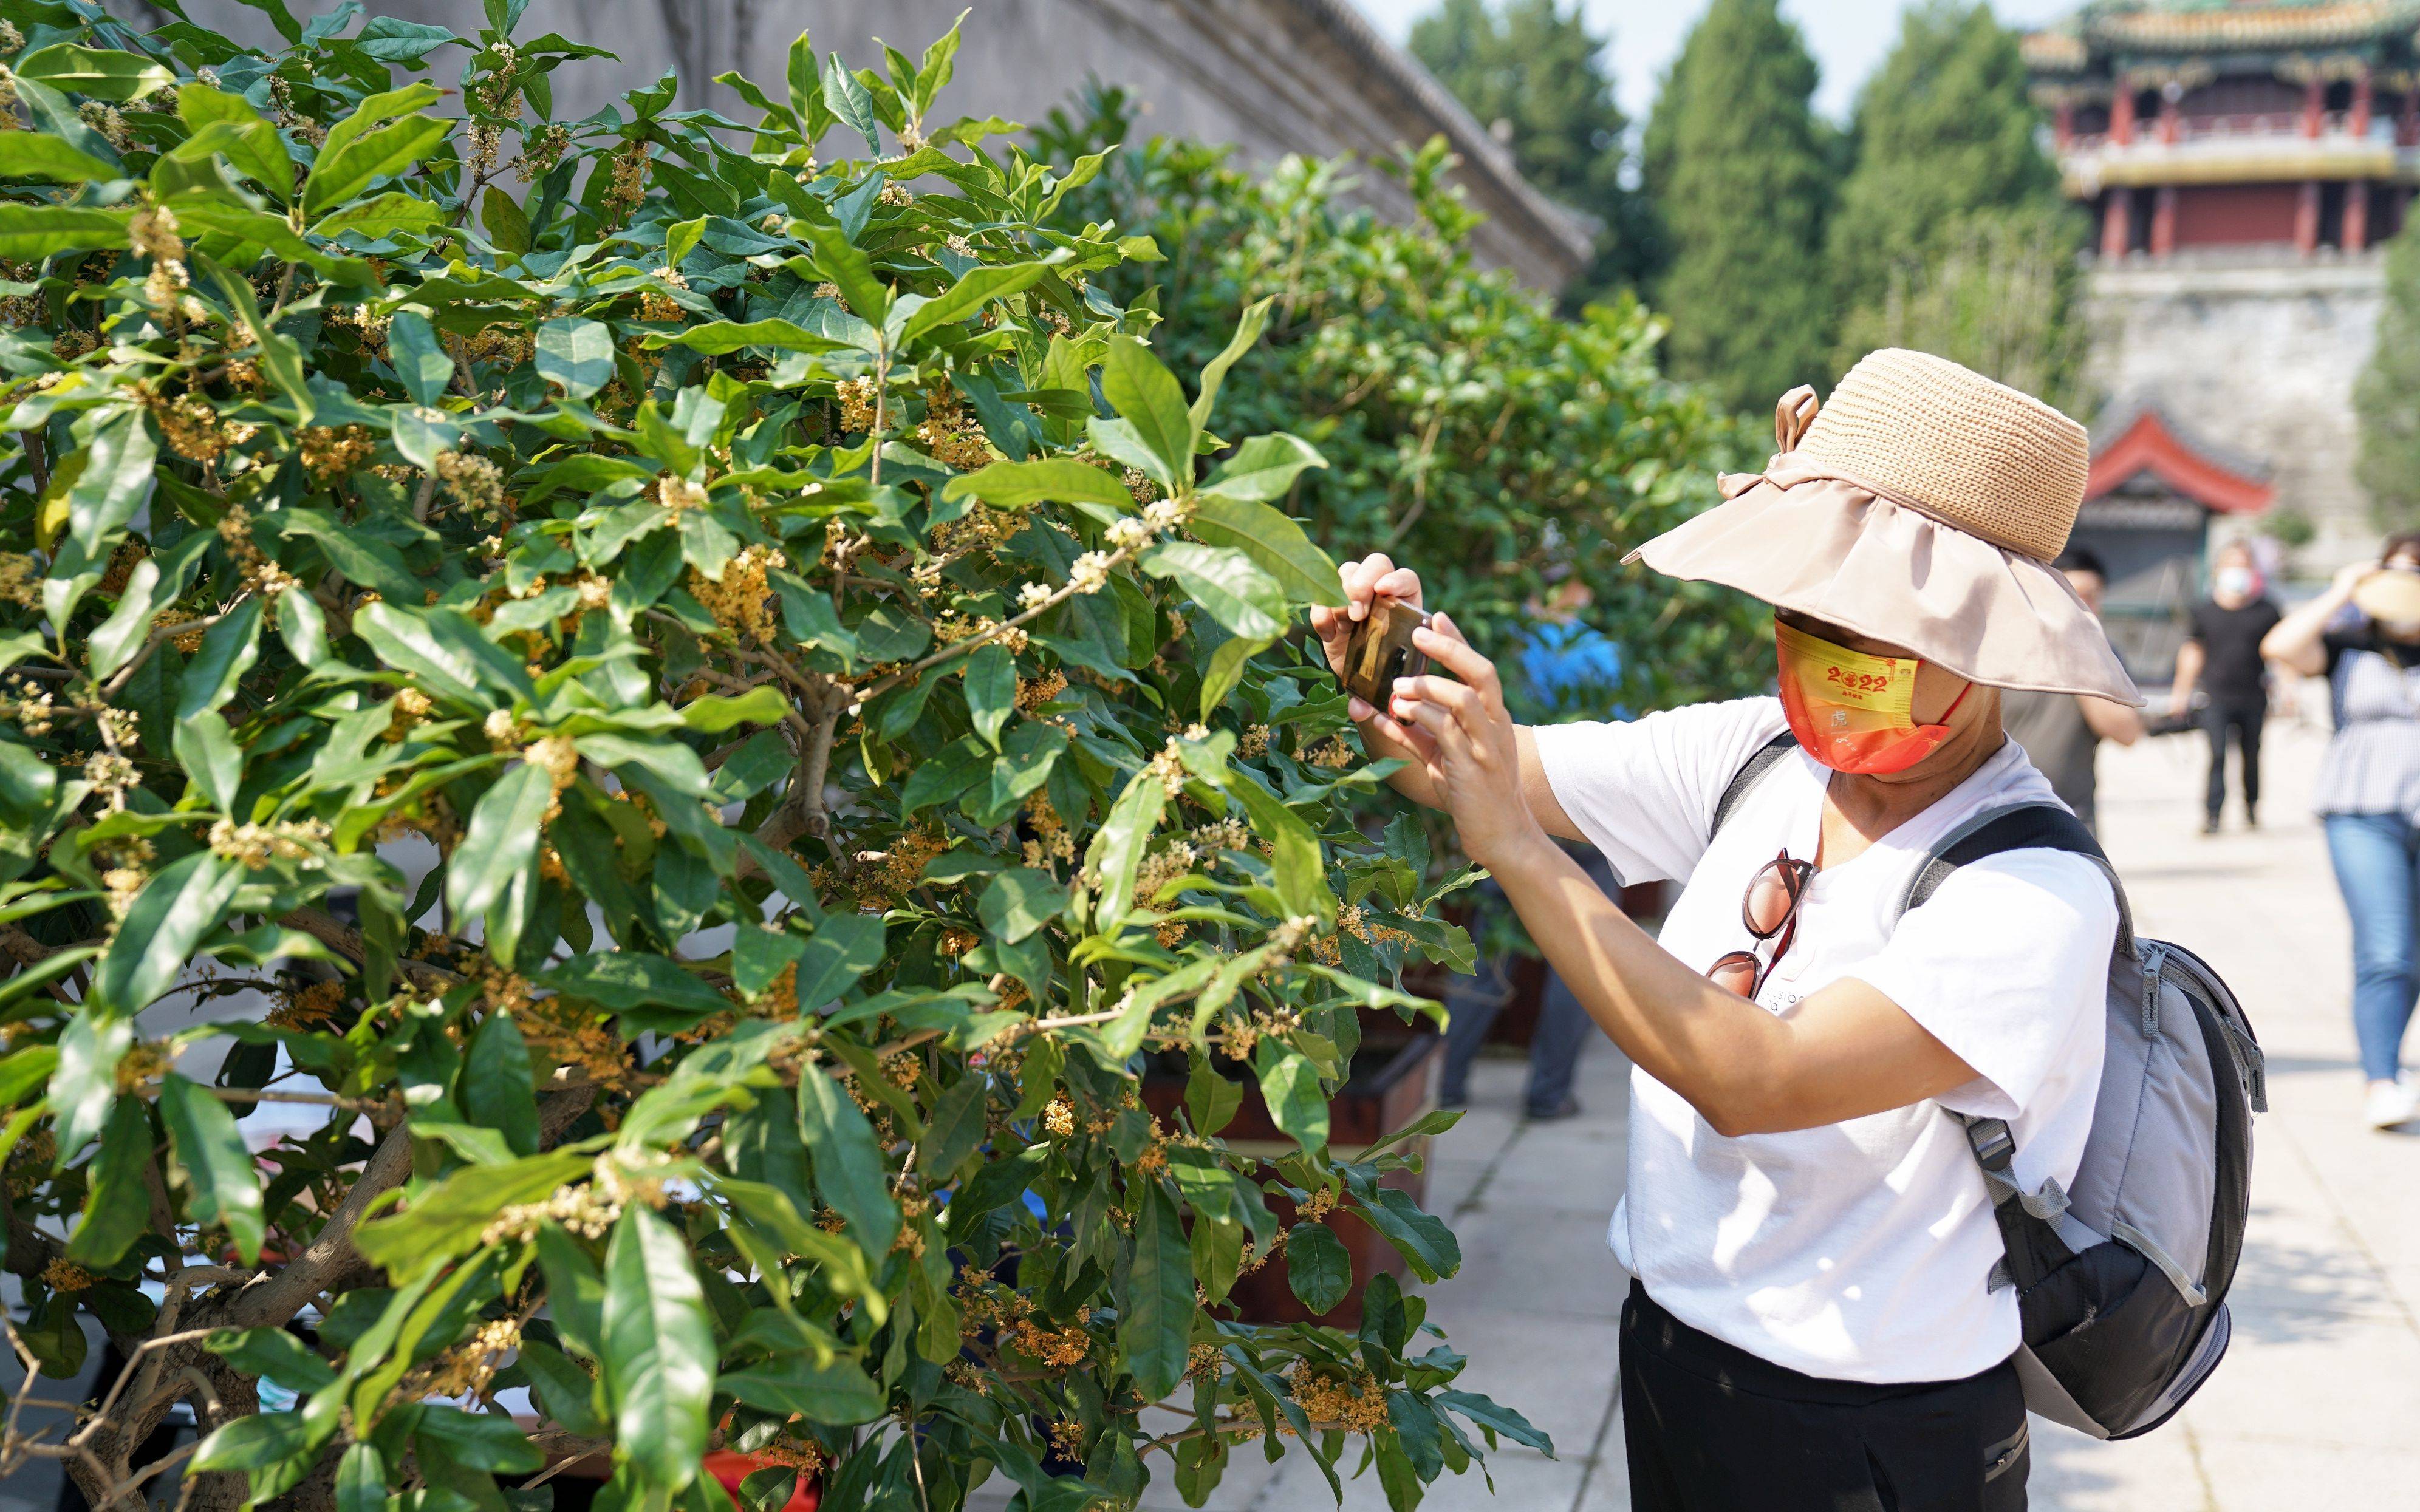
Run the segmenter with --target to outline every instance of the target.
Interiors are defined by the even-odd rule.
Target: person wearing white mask
[[[2400,1047],[2420,987],[2420,532],[2391,537],[2380,562],[2356,563],[2339,571],[2331,588],[2285,617],[2263,640],[2261,652],[2293,672],[2329,677],[2334,733],[2323,759],[2313,796],[2351,925],[2353,965],[2352,1018],[2366,1088],[2365,1120],[2381,1131],[2420,1119],[2420,1088],[2400,1070]]]
[[[2202,720],[2211,745],[2204,834],[2217,834],[2225,797],[2226,755],[2230,733],[2238,747],[2246,826],[2256,826],[2260,782],[2259,755],[2268,699],[2268,671],[2259,648],[2263,639],[2282,619],[2281,610],[2265,594],[2265,584],[2249,546],[2240,540],[2221,548],[2212,562],[2211,596],[2194,607],[2187,639],[2180,649],[2169,708],[2173,717],[2189,713],[2197,687],[2209,696]]]

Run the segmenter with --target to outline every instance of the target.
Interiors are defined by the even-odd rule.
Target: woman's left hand
[[[1440,611],[1414,636],[1413,646],[1461,681],[1432,675],[1398,679],[1388,711],[1407,739],[1456,825],[1463,849],[1475,861],[1493,869],[1545,836],[1524,798],[1516,728],[1504,704],[1496,665],[1471,647],[1447,615]]]

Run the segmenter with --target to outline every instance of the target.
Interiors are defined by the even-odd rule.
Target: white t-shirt
[[[2030,1190],[2048,1176],[2071,1185],[2090,1123],[2103,1057],[2103,994],[2118,915],[2108,883],[2085,857],[2040,848],[2005,854],[1964,866],[1894,926],[1893,913],[1928,850],[1973,813],[2021,802],[2056,802],[2048,784],[2011,740],[1951,793],[1848,862],[1817,873],[1802,903],[1794,939],[1759,995],[1777,1014],[1837,980],[1854,975],[1885,995],[1980,1074],[1939,1100],[1815,1129],[1727,1139],[1673,1090],[1634,1069],[1626,1194],[1609,1224],[1613,1253],[1664,1307],[1692,1325],[1773,1363],[1823,1378],[1875,1382],[1954,1380],[1994,1366],[2021,1342],[2014,1291],[1987,1286],[2004,1247],[1962,1127],[1947,1110],[2009,1120],[2018,1179]],[[1778,701],[1767,698],[1681,708],[1625,724],[1573,723],[1535,731],[1544,773],[1564,810],[1627,882],[1686,878],[1660,943],[1695,970],[1752,943],[1739,917],[1751,873],[1780,853],[1814,859],[1828,771],[1800,751],[1783,757],[1708,841],[1715,802],[1748,758],[1786,726]]]

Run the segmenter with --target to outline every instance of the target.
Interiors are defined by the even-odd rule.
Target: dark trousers
[[[2210,743],[2211,756],[2206,800],[2206,816],[2215,823],[2222,811],[2225,795],[2226,752],[2230,731],[2234,734],[2240,756],[2242,787],[2247,817],[2256,810],[2259,796],[2259,752],[2266,707],[2265,697],[2249,700],[2214,701],[2203,710],[2202,722]]]
[[[1531,1117],[1552,1117],[1571,1096],[1578,1060],[1595,1031],[1588,1013],[1558,974],[1549,969],[1530,1049],[1530,1065],[1524,1107]],[[1450,1105],[1466,1102],[1467,1073],[1497,1015],[1513,995],[1512,955],[1482,957],[1473,977],[1453,979],[1443,997],[1449,1012],[1439,1097]],[[1599,887],[1610,893],[1617,887],[1609,864],[1593,849],[1577,856]],[[1491,880],[1479,887],[1480,911],[1505,907],[1502,890]],[[1474,936],[1481,920],[1474,919]]]
[[[2029,1436],[2020,1383],[2011,1361],[1961,1381],[1882,1385],[1818,1379],[1771,1364],[1682,1322],[1654,1302],[1635,1280],[1621,1316],[1621,1392],[1634,1512],[2024,1512],[2029,1466]]]

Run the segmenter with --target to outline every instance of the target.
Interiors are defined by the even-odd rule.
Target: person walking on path
[[[1811,389],[1786,395],[1776,419],[1779,453],[1760,474],[1722,480],[1727,501],[1633,553],[1669,577],[1719,582],[1773,603],[1780,695],[1667,710],[1627,722],[1518,727],[1505,711],[1498,673],[1439,612],[1414,640],[1444,673],[1399,680],[1386,708],[1349,704],[1372,758],[1401,758],[1396,791],[1451,815],[1464,851],[1487,868],[1590,1018],[1634,1060],[1626,1192],[1608,1227],[1615,1257],[1635,1278],[1621,1317],[1621,1389],[1635,1507],[1780,1512],[1879,1504],[1978,1512],[2024,1506],[2029,1458],[2015,1291],[1991,1283],[2004,1245],[1961,1115],[2009,1120],[2021,1188],[2072,1184],[2089,1130],[2104,1053],[2104,992],[2119,914],[2111,884],[2088,857],[2045,847],[2005,851],[1957,869],[1921,907],[1897,909],[1917,864],[1956,828],[2002,805],[2051,801],[2050,785],[2002,731],[2001,687],[2024,687],[2140,702],[2098,622],[2055,568],[2085,490],[2085,430],[2052,408],[1935,356],[1886,349],[1862,359],[1818,414]],[[1347,607],[1312,614],[1340,676],[1354,625],[1378,596],[1418,605],[1419,576],[1376,554],[1342,569]],[[1554,841],[1589,839],[1626,880],[1686,879],[1657,940],[1644,933]],[[1795,745],[1714,819],[1743,767],[1786,731]]]
[[[2420,1119],[2420,1089],[2400,1069],[2400,1048],[2420,988],[2420,532],[2391,537],[2380,563],[2356,563],[2339,571],[2329,590],[2286,616],[2263,640],[2262,653],[2298,674],[2328,676],[2334,731],[2315,785],[2314,800],[2351,926],[2353,964],[2352,1017],[2366,1089],[2364,1116],[2373,1128],[2389,1129]],[[2350,624],[2335,625],[2351,609]]]
[[[2170,702],[2170,715],[2180,718],[2191,711],[2196,687],[2208,695],[2202,719],[2211,748],[2204,834],[2218,834],[2225,795],[2226,751],[2231,733],[2237,746],[2246,825],[2257,827],[2259,795],[2259,753],[2268,700],[2268,669],[2258,647],[2283,615],[2267,593],[2251,548],[2239,540],[2222,548],[2213,561],[2211,596],[2193,607],[2188,636],[2180,650]]]
[[[2048,779],[2056,796],[2097,834],[2097,753],[2102,740],[2130,747],[2146,733],[2143,720],[2135,708],[2105,700],[2041,690],[2009,690],[2002,695],[2004,725],[2009,737],[2024,748],[2032,763]],[[2097,618],[2101,612],[2107,575],[2100,557],[2086,549],[2071,548],[2056,563],[2077,594]]]

